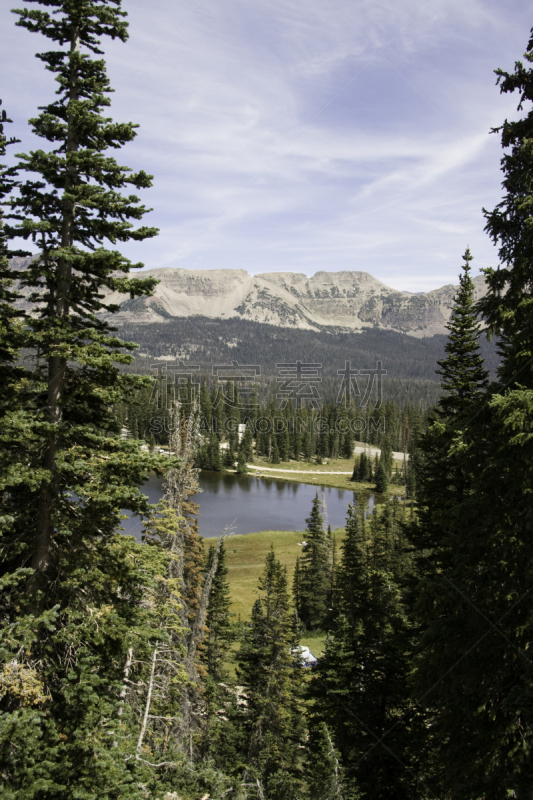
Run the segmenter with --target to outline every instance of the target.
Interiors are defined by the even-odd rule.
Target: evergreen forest
[[[111,89],[104,56],[108,40],[128,41],[128,24],[121,0],[28,0],[14,20],[39,42],[37,58],[56,83],[28,123],[42,148],[30,151],[10,133],[10,109],[0,105],[0,795],[7,800],[499,800],[533,797],[533,504],[533,144],[533,33],[513,72],[496,71],[499,90],[516,96],[518,114],[493,132],[502,139],[502,199],[493,210],[484,210],[487,234],[499,249],[499,267],[483,269],[489,292],[475,303],[469,248],[458,259],[459,285],[445,340],[410,344],[401,378],[419,382],[413,395],[399,382],[389,395],[332,390],[278,401],[283,388],[271,372],[264,386],[232,377],[218,382],[202,370],[178,382],[135,361],[137,331],[116,331],[104,291],[146,297],[156,285],[121,253],[121,244],[154,238],[138,194],[151,186],[152,175],[125,167],[117,154],[138,136],[136,123],[114,122],[109,113]],[[289,573],[272,546],[266,556],[249,619],[235,619],[228,571],[229,529],[206,546],[198,531],[200,470],[246,472],[251,462],[303,462],[315,467],[339,457],[350,461],[354,498],[339,536],[332,534],[319,492],[311,504],[294,573]],[[234,322],[254,346],[238,355],[246,362],[262,347],[266,364],[287,358],[283,334],[276,344],[267,327]],[[358,342],[369,367],[400,348],[395,336],[370,331]],[[357,336],[315,336],[316,357],[328,361],[357,345]],[[150,473],[164,478],[163,498],[153,506],[139,488]],[[125,512],[139,515],[143,525],[140,540],[119,532]],[[324,642],[311,665],[301,644],[305,631]],[[369,509],[369,484],[383,501]],[[202,365],[214,357],[207,336]],[[430,397],[424,380],[438,387]],[[432,357],[438,384],[428,369]]]

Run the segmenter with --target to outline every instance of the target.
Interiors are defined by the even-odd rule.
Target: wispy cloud
[[[154,210],[149,221],[162,229],[159,238],[126,249],[129,255],[151,267],[171,265],[190,268],[241,267],[253,272],[280,270],[304,271],[362,269],[398,288],[417,291],[455,280],[463,251],[469,243],[479,267],[496,261],[495,251],[483,231],[482,206],[492,207],[500,198],[499,143],[488,129],[516,112],[514,99],[500,96],[494,85],[494,67],[511,68],[527,43],[531,13],[525,2],[516,2],[510,12],[495,0],[420,0],[357,2],[342,0],[255,0],[156,2],[133,0],[123,5],[130,15],[130,42],[105,45],[108,68],[116,92],[111,110],[115,117],[140,122],[139,138],[118,157],[155,175],[155,186],[143,198]],[[29,149],[35,142],[21,123],[53,95],[53,81],[31,54],[48,45],[25,31],[14,28],[6,10],[0,11],[2,52],[11,69],[2,97]]]

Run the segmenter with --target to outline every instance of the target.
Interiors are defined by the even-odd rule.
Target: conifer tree
[[[253,438],[251,426],[248,422],[242,438],[240,444],[239,449],[242,453],[244,462],[253,462]]]
[[[105,290],[144,295],[152,291],[153,280],[126,278],[131,265],[121,254],[102,245],[155,235],[155,229],[133,227],[129,220],[140,220],[145,210],[128,188],[151,185],[145,172],[131,173],[104,152],[134,139],[134,125],[113,123],[102,115],[110,89],[99,47],[102,35],[126,40],[127,29],[119,3],[102,0],[43,0],[44,9],[18,10],[18,25],[43,34],[57,48],[38,55],[59,82],[57,96],[32,123],[36,134],[51,143],[53,149],[20,156],[19,174],[29,173],[11,202],[9,235],[33,241],[39,251],[26,270],[9,269],[27,294],[33,310],[25,319],[23,344],[35,356],[29,380],[16,382],[17,405],[7,409],[2,420],[2,469],[0,480],[1,579],[7,588],[2,597],[1,621],[4,633],[0,663],[5,676],[11,662],[35,685],[32,729],[28,728],[24,696],[11,694],[2,722],[1,745],[6,792],[42,792],[58,798],[142,795],[138,787],[142,769],[130,747],[133,737],[121,695],[129,648],[148,658],[157,624],[145,601],[167,557],[156,548],[151,551],[116,532],[124,508],[147,514],[148,504],[138,488],[149,469],[162,469],[163,459],[141,452],[136,442],[121,439],[112,404],[125,400],[132,388],[148,381],[119,373],[116,363],[129,363],[131,346],[114,337],[114,329],[97,313],[103,310],[102,295]],[[112,746],[123,719],[127,728],[126,749]],[[15,327],[5,329],[8,348],[18,345]]]
[[[310,791],[309,796],[316,800],[347,800],[348,796],[345,787],[344,772],[340,754],[335,746],[333,736],[327,725],[322,722],[314,733],[313,739],[310,745],[310,757],[307,764],[306,774],[307,782]],[[351,793],[351,798],[355,796]]]
[[[229,584],[227,579],[228,569],[226,562],[226,553],[224,543],[222,543],[219,550],[217,569],[214,575],[210,593],[206,624],[208,628],[204,653],[208,673],[214,681],[219,681],[225,678],[223,663],[229,648],[234,638],[231,622],[230,603],[230,593]],[[211,544],[208,556],[208,564],[211,564],[216,548]]]
[[[211,400],[212,416],[211,414],[212,431],[218,438],[219,442],[223,440],[224,435],[225,415],[225,405],[222,399],[220,386],[214,384],[211,393]]]
[[[309,428],[309,417],[305,411],[301,411],[303,423],[308,423],[304,428],[303,438],[302,443],[302,450],[304,458],[309,461],[311,460],[314,451],[313,436],[311,431]]]
[[[349,427],[343,439],[342,452],[342,456],[345,458],[350,459],[353,457],[354,447],[355,442],[353,432]]]
[[[216,434],[211,434],[208,452],[208,465],[206,468],[213,471],[222,471],[222,461],[220,453],[220,444],[219,439]]]
[[[470,275],[472,256],[468,247],[463,256],[464,264],[459,279],[459,288],[455,298],[450,320],[446,327],[449,332],[445,348],[446,357],[440,363],[437,372],[441,377],[441,386],[446,394],[441,397],[439,403],[440,415],[451,420],[463,417],[471,408],[473,401],[482,394],[487,385],[488,374],[484,366],[479,347],[480,326],[478,314],[474,299],[474,285]]]
[[[238,678],[246,685],[247,699],[244,720],[247,733],[247,756],[243,784],[258,785],[265,800],[291,800],[298,796],[302,770],[301,744],[304,732],[301,700],[302,670],[295,649],[298,645],[298,637],[289,600],[286,570],[276,558],[272,547],[266,558],[265,569],[259,583],[259,597],[253,607],[251,625],[244,637],[239,655]]]
[[[358,480],[361,482],[370,482],[372,479],[372,469],[370,457],[366,452],[362,452],[360,456],[358,475]]]
[[[293,577],[292,591],[295,609],[298,619],[301,619],[301,570],[300,557],[297,555]]]
[[[337,608],[340,612],[334,629],[327,641],[324,655],[319,660],[310,685],[311,706],[310,745],[312,752],[318,749],[320,726],[326,724],[332,736],[334,748],[338,750],[344,775],[343,783],[345,795],[378,798],[425,796],[419,789],[424,786],[420,779],[425,755],[422,745],[424,729],[416,718],[411,720],[407,714],[410,706],[409,675],[412,668],[413,648],[412,625],[407,614],[401,588],[402,577],[406,567],[403,552],[401,527],[405,520],[405,510],[396,502],[388,503],[382,513],[374,510],[368,526],[364,519],[364,504],[360,501],[357,507],[349,506],[342,559],[339,571]]]
[[[276,432],[276,437],[279,453],[280,461],[284,462],[289,460],[290,452],[290,442],[287,423],[288,421],[286,415],[280,420],[283,423],[280,431]]]
[[[204,551],[202,539],[199,534],[198,521],[199,506],[192,498],[202,491],[199,484],[199,470],[193,466],[199,439],[199,427],[198,408],[194,407],[188,417],[184,414],[181,405],[177,402],[171,412],[172,433],[169,440],[169,451],[180,463],[166,472],[164,487],[166,500],[179,517],[176,534],[180,541],[180,575],[179,588],[183,606],[183,626],[191,626],[197,614],[203,587],[204,573]],[[215,446],[218,450],[218,440]]]
[[[239,450],[237,465],[236,470],[237,474],[247,474],[248,470],[247,464],[242,450]]]
[[[381,449],[380,462],[383,466],[384,471],[387,477],[390,478],[393,468],[393,453],[391,441],[389,435],[384,437],[384,438],[381,444]]]
[[[330,556],[327,536],[323,529],[323,520],[320,511],[320,501],[317,493],[314,499],[310,517],[306,520],[307,526],[305,534],[306,543],[302,549],[302,555],[300,561],[300,617],[303,623],[309,628],[319,627],[325,622],[328,606],[328,597],[330,585]]]
[[[276,464],[280,464],[280,453],[277,441],[277,437],[272,433],[272,446],[271,463]]]
[[[364,598],[364,576],[366,568],[366,513],[368,506],[365,502],[363,494],[359,492],[356,497],[356,503],[348,505],[344,539],[341,546],[342,556],[338,571],[338,601],[344,615],[354,631],[359,617]]]
[[[413,497],[415,480],[418,484],[417,494],[421,524],[419,528],[417,542],[419,546],[425,545],[432,547],[442,542],[448,525],[455,525],[456,508],[469,493],[474,476],[468,474],[466,461],[460,451],[456,452],[458,441],[464,446],[470,439],[469,416],[475,413],[476,403],[482,398],[488,382],[488,374],[484,367],[478,343],[480,328],[474,302],[474,287],[470,274],[471,255],[468,248],[463,256],[464,262],[454,306],[448,326],[449,337],[445,346],[446,357],[439,363],[442,389],[447,393],[440,398],[437,417],[420,440],[410,459],[407,478],[408,496]]]
[[[200,422],[200,429],[203,435],[211,433],[212,423],[212,413],[211,400],[207,386],[206,381],[202,380],[200,385],[199,400]]]
[[[375,488],[378,493],[383,493],[387,491],[388,487],[388,477],[382,462],[382,459],[380,459],[376,469],[375,480]]]
[[[9,257],[17,254],[10,250],[7,236],[4,226],[4,207],[17,183],[13,169],[0,162],[0,396],[3,400],[7,400],[14,390],[14,386],[17,382],[17,377],[21,375],[21,369],[15,367],[19,349],[24,344],[24,335],[20,319],[24,315],[19,311],[12,306],[20,296],[13,286],[13,277],[9,264]],[[6,126],[12,122],[8,117],[5,109],[0,108],[0,159],[5,157],[8,146],[16,144],[20,141],[7,135]],[[0,406],[0,414],[7,410]]]
[[[517,61],[513,74],[497,70],[501,92],[519,92],[519,110],[529,107],[522,119],[505,122],[499,130],[506,153],[502,159],[504,198],[494,211],[485,213],[488,233],[499,246],[500,268],[485,270],[489,293],[478,304],[492,334],[499,334],[502,360],[497,383],[464,409],[462,425],[454,425],[456,434],[448,450],[453,459],[455,483],[442,482],[443,503],[438,498],[439,484],[432,471],[424,479],[424,501],[431,501],[434,511],[425,513],[414,536],[418,547],[434,547],[420,590],[418,612],[423,628],[423,654],[418,671],[419,687],[425,691],[434,686],[428,698],[436,711],[432,728],[446,745],[440,748],[443,790],[460,797],[527,796],[531,783],[531,718],[530,691],[531,669],[524,656],[532,636],[530,579],[533,562],[532,516],[528,496],[533,479],[531,425],[533,419],[532,308],[533,250],[531,240],[532,157],[530,144],[533,69]],[[533,37],[524,58],[533,62]],[[441,676],[435,684],[435,670]]]
[[[90,56],[101,53],[98,42],[102,34],[125,40],[128,34],[123,12],[104,0],[78,0],[67,5],[61,0],[47,0],[42,4],[60,13],[56,16],[40,9],[23,9],[16,24],[58,43],[60,48],[38,55],[59,82],[58,96],[32,123],[36,134],[53,143],[54,151],[37,151],[20,157],[19,169],[42,177],[21,183],[20,193],[12,202],[10,235],[34,240],[40,250],[28,268],[16,276],[22,288],[30,289],[36,313],[27,319],[27,346],[40,352],[35,372],[43,408],[28,421],[30,438],[39,439],[39,458],[30,470],[33,499],[27,506],[23,527],[33,531],[31,564],[35,571],[34,586],[46,585],[47,576],[53,574],[57,539],[82,529],[85,520],[91,518],[90,529],[110,532],[116,526],[120,507],[145,508],[143,497],[129,487],[139,483],[144,466],[137,447],[99,432],[117,430],[109,407],[135,383],[147,382],[129,375],[120,375],[115,364],[132,360],[123,350],[132,348],[113,336],[110,324],[95,315],[103,309],[101,290],[128,292],[133,297],[151,292],[154,280],[124,277],[132,265],[117,251],[105,250],[101,243],[143,239],[155,235],[155,229],[143,227],[135,229],[129,221],[141,219],[146,210],[133,194],[120,194],[125,187],[145,188],[151,183],[145,172],[133,173],[105,154],[105,149],[119,147],[135,137],[135,126],[127,123],[115,124],[101,115],[110,90],[104,62]],[[83,499],[84,512],[75,520],[62,499],[68,485]],[[104,469],[99,469],[93,455],[98,449],[100,464],[102,455],[110,454]],[[124,462],[129,464],[130,475],[124,480]]]
[[[233,469],[235,466],[235,460],[236,462],[235,454],[232,447],[231,442],[228,442],[228,446],[224,452],[223,463],[224,467],[228,469]]]

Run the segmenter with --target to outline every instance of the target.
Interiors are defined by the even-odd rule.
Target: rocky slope
[[[117,324],[162,322],[166,319],[199,315],[215,319],[235,318],[285,327],[314,330],[335,329],[354,332],[369,327],[398,331],[417,337],[424,337],[446,332],[445,325],[449,318],[456,287],[450,284],[427,293],[414,294],[394,290],[365,272],[318,272],[312,277],[296,273],[265,273],[253,276],[242,270],[191,270],[166,268],[150,270],[144,273],[160,280],[152,298],[131,300],[117,295],[109,295],[107,302],[121,302],[123,308],[115,318]],[[483,277],[474,278],[477,298],[486,293]]]
[[[450,316],[456,286],[450,284],[430,292],[415,294],[394,290],[365,272],[318,272],[312,278],[300,273],[274,272],[251,276],[244,270],[195,270],[162,268],[142,272],[142,276],[153,276],[160,281],[152,297],[131,300],[126,296],[109,292],[104,302],[121,304],[121,311],[112,318],[118,326],[160,323],[176,318],[198,316],[222,320],[234,318],[301,330],[314,330],[356,332],[368,327],[402,332],[419,338],[447,332],[445,326]],[[486,292],[482,276],[474,278],[477,298]],[[22,260],[15,259],[20,269]]]

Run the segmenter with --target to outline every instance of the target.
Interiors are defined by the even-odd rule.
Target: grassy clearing
[[[259,578],[263,572],[267,553],[273,544],[277,559],[287,568],[289,585],[291,588],[296,558],[303,548],[297,544],[303,540],[304,532],[286,531],[265,531],[263,532],[231,536],[226,541],[226,558],[228,569],[228,580],[231,592],[231,610],[234,615],[234,620],[244,622],[250,619],[253,605],[258,595],[257,589]],[[300,644],[309,647],[314,656],[318,657],[323,650],[326,634],[318,631],[310,631],[302,636]],[[236,657],[240,646],[239,642],[234,642],[230,655],[225,666],[231,678],[235,678]],[[337,551],[344,534],[344,529],[338,529],[332,532],[337,542]],[[204,539],[206,553],[213,539]]]
[[[301,645],[309,647],[312,654],[317,658],[322,654],[325,645],[326,635],[324,632],[311,631],[309,634],[304,634],[301,639]]]
[[[323,465],[304,461],[294,461],[282,462],[278,465],[274,465],[259,458],[253,462],[254,470],[250,469],[250,475],[256,470],[264,470],[262,476],[288,481],[348,490],[353,491],[364,490],[374,492],[374,482],[354,482],[350,480],[353,470],[354,459],[342,459],[325,459]],[[403,496],[406,487],[397,485],[390,485],[387,492],[383,494],[384,498],[394,495]],[[345,474],[326,474],[329,472]]]
[[[343,472],[351,474],[353,470],[354,459],[324,459],[322,464],[303,460],[297,461],[292,460],[285,462],[281,462],[277,465],[273,465],[268,461],[259,458],[254,461],[254,466],[283,469],[294,471],[302,471],[306,472],[310,471],[319,473],[334,471]]]
[[[276,557],[287,569],[289,584],[291,588],[296,559],[303,548],[297,544],[303,540],[304,533],[292,531],[265,531],[263,532],[231,536],[226,541],[228,576],[232,601],[231,610],[237,620],[245,621],[250,618],[253,605],[258,596],[257,589],[258,581],[264,569],[266,555],[273,544]],[[339,546],[344,533],[344,529],[339,529],[333,532]],[[206,538],[203,543],[207,551],[212,540]],[[307,641],[302,640],[302,643],[308,645]]]

